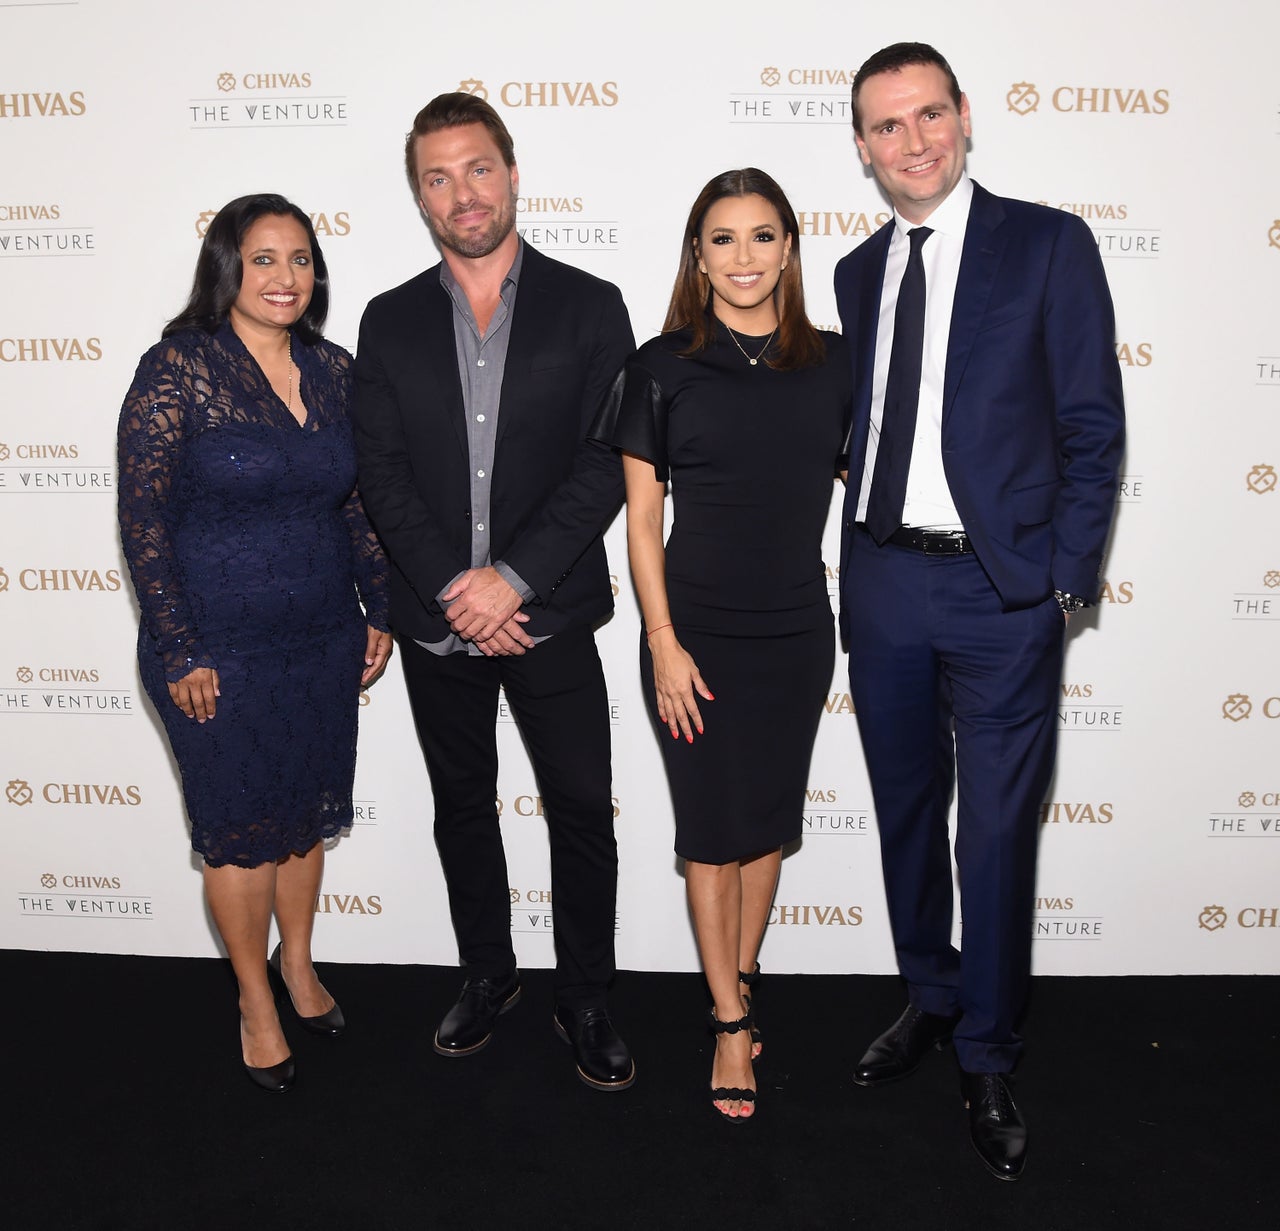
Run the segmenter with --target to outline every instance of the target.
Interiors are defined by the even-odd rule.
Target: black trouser
[[[557,1002],[570,1009],[602,1004],[615,970],[614,943],[617,867],[612,807],[608,697],[599,657],[590,628],[557,634],[520,656],[434,655],[412,641],[402,640],[402,663],[416,728],[425,756],[435,802],[434,831],[449,892],[450,910],[461,959],[471,977],[502,977],[516,966],[510,931],[510,889],[496,803],[498,760],[495,725],[500,685],[518,723],[534,769],[549,832]]]

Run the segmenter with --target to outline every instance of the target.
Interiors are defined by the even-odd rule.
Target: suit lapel
[[[405,325],[408,335],[406,339],[411,365],[421,370],[410,374],[407,386],[424,390],[429,401],[423,413],[438,423],[446,419],[465,458],[469,451],[454,329],[452,300],[439,280],[439,265],[424,272],[421,283],[421,296],[416,310],[407,314]]]
[[[853,435],[851,441],[848,491],[855,504],[862,480],[868,441],[879,311],[885,267],[894,226],[891,221],[864,243],[869,275],[857,279],[850,303],[853,310],[853,320],[843,322],[854,352]]]
[[[983,322],[990,297],[1009,237],[1004,225],[1005,215],[999,200],[975,182],[956,289],[950,326],[943,394],[943,419],[944,425],[953,405],[978,332]]]

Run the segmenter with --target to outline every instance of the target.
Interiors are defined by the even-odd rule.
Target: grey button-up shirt
[[[440,281],[452,300],[455,343],[466,420],[470,471],[471,546],[471,569],[492,565],[527,603],[535,593],[505,562],[491,562],[490,502],[499,408],[513,311],[525,246],[520,240],[514,261],[500,288],[500,303],[482,337],[468,299],[446,261],[441,264]],[[452,633],[442,641],[421,644],[431,652],[442,655],[457,652],[480,655],[480,649]],[[443,597],[462,573],[457,574],[436,596],[444,607]]]

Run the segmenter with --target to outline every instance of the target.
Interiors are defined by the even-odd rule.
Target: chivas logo
[[[1263,576],[1263,584],[1269,588],[1280,588],[1280,570],[1270,570]]]
[[[32,802],[34,795],[31,787],[25,780],[15,779],[9,781],[6,787],[6,798],[10,804],[20,807],[28,805]]]
[[[379,895],[370,894],[364,896],[352,894],[323,893],[317,896],[315,913],[320,914],[363,915],[376,916],[382,914],[383,906]]]
[[[1219,930],[1226,925],[1228,917],[1225,908],[1220,905],[1210,905],[1202,909],[1199,916],[1199,928],[1212,932]]]
[[[1135,344],[1125,343],[1116,343],[1115,348],[1118,360],[1123,365],[1131,367],[1146,367],[1152,364],[1152,343],[1143,342]]]
[[[84,93],[77,90],[65,94],[58,92],[0,94],[0,119],[63,116],[82,116],[86,109]]]
[[[1040,102],[1040,96],[1034,83],[1022,82],[1012,85],[1006,97],[1008,109],[1020,115],[1026,115],[1037,110]]]
[[[457,88],[459,92],[473,95],[482,100],[488,100],[490,94],[480,79],[461,79]]]
[[[773,66],[769,66],[762,69],[760,76],[761,83],[769,88],[776,87],[781,81],[782,77],[780,69]]]
[[[1252,808],[1256,802],[1256,794],[1252,791],[1243,791],[1238,798],[1238,805],[1242,808]]]
[[[1272,225],[1268,234],[1268,240],[1270,245],[1274,248],[1280,248],[1280,219],[1277,219]]]
[[[1222,708],[1223,717],[1235,722],[1247,719],[1251,716],[1253,706],[1250,697],[1246,694],[1232,694],[1224,702]]]
[[[248,73],[238,79],[233,72],[221,72],[217,78],[217,87],[219,91],[229,93],[235,91],[238,85],[247,90],[267,90],[306,89],[311,87],[312,81],[310,72],[282,72]]]
[[[348,211],[337,211],[332,213],[318,212],[308,214],[317,236],[344,236],[350,233],[350,217]],[[217,210],[205,210],[196,218],[195,225],[196,236],[203,239],[211,222],[216,215]]]
[[[6,338],[0,338],[0,362],[98,361],[102,358],[101,341],[95,336],[83,340],[76,338]]]
[[[1246,479],[1247,488],[1256,494],[1267,494],[1275,490],[1279,480],[1274,466],[1270,464],[1256,464],[1250,471]]]

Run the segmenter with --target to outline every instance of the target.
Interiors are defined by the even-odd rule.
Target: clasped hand
[[[517,591],[491,566],[467,570],[442,596],[450,627],[459,637],[472,642],[487,656],[520,655],[536,644],[521,627],[530,617],[520,610],[523,601]]]

